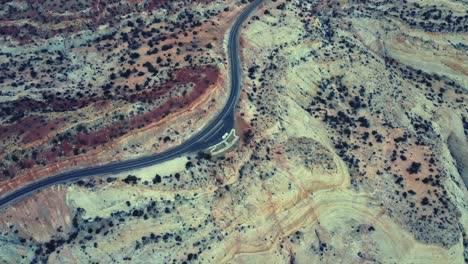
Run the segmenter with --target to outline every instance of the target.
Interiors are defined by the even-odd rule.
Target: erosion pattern
[[[35,2],[13,1],[0,5],[0,34],[2,41],[0,52],[1,73],[0,82],[3,88],[0,94],[1,105],[0,128],[0,192],[5,192],[32,180],[71,169],[156,153],[178,144],[191,136],[209,120],[226,101],[226,61],[223,45],[224,35],[243,4],[235,1],[216,3],[208,1],[127,1],[71,1],[61,2],[55,1]]]
[[[243,66],[243,90],[237,111],[237,130],[242,139],[237,148],[221,157],[190,155],[161,164],[127,173],[83,180],[46,189],[5,209],[0,218],[2,229],[1,258],[7,262],[43,261],[53,263],[81,262],[192,263],[463,263],[468,261],[467,167],[467,50],[466,4],[460,1],[266,1],[241,29],[241,58]]]

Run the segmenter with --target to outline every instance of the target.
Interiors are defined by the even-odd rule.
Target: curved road
[[[234,114],[236,104],[240,95],[241,87],[241,71],[239,55],[239,30],[242,24],[254,9],[259,6],[262,0],[254,0],[239,16],[232,27],[229,34],[228,47],[228,52],[230,67],[230,74],[231,88],[227,103],[219,114],[205,127],[197,134],[180,145],[158,154],[153,155],[132,160],[110,163],[105,165],[77,170],[60,174],[43,179],[7,194],[0,198],[0,208],[5,207],[13,202],[18,200],[39,190],[51,185],[86,177],[117,173],[141,168],[156,164],[173,159],[187,153],[195,152],[206,148],[220,141],[225,132],[229,132],[234,126]]]

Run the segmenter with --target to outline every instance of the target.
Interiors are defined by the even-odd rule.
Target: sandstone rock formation
[[[241,55],[243,66],[243,90],[237,110],[236,123],[241,142],[237,148],[221,157],[192,154],[154,166],[116,175],[108,175],[66,184],[42,191],[5,209],[0,218],[2,237],[0,258],[5,262],[100,263],[456,263],[468,262],[468,197],[466,174],[468,124],[466,58],[466,3],[455,1],[364,1],[266,0],[241,30]],[[213,6],[221,10],[231,2],[213,1],[196,7]],[[174,144],[190,134],[190,130],[184,129]],[[37,217],[40,228],[28,226]],[[218,81],[219,89],[227,89],[225,82]],[[226,68],[219,67],[220,75],[226,77]]]

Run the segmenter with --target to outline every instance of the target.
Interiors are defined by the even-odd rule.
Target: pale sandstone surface
[[[242,30],[243,90],[237,114],[238,133],[242,139],[239,147],[221,158],[206,159],[201,155],[190,155],[140,170],[101,177],[42,191],[4,212],[21,220],[11,228],[4,218],[2,256],[5,261],[29,262],[33,259],[54,263],[110,262],[121,263],[322,263],[463,263],[467,261],[468,193],[463,178],[466,171],[466,143],[467,123],[465,58],[466,31],[443,25],[433,18],[430,30],[411,21],[419,21],[419,15],[403,22],[393,15],[392,4],[374,6],[352,1],[266,1]],[[63,219],[73,211],[72,221],[43,223],[49,229],[28,239],[33,229],[25,228],[24,222],[32,221],[34,214],[18,216],[20,206],[37,207],[38,196],[48,192],[51,199],[64,195],[60,201],[46,205],[50,212],[59,212]],[[431,1],[430,5],[457,15],[464,3]],[[40,239],[53,235],[58,246],[45,253],[51,244]],[[52,230],[59,224],[67,225],[65,233],[56,233]],[[419,4],[424,8],[426,1],[410,1]]]
[[[100,9],[100,15],[80,4],[84,10],[56,20],[52,18],[62,13],[52,11],[61,4],[44,2],[40,9],[28,12],[37,3],[29,3],[19,10],[14,4],[0,7],[0,20],[0,83],[3,87],[0,93],[0,193],[4,194],[35,180],[66,171],[115,161],[135,158],[163,151],[191,137],[210,121],[226,102],[228,72],[224,50],[224,36],[240,10],[246,3],[235,1],[198,1],[185,2],[145,1],[140,3],[117,1]],[[46,18],[39,15],[47,5],[54,6]],[[14,15],[6,12],[12,8],[18,12]],[[32,28],[38,28],[31,34],[24,33]],[[63,29],[57,31],[52,25]],[[106,3],[94,3],[99,6]],[[96,15],[95,19],[87,18]]]

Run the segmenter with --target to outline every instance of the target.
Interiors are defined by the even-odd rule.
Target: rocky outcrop
[[[221,157],[193,154],[140,170],[83,180],[44,192],[65,195],[65,203],[72,216],[72,225],[63,234],[50,231],[40,239],[21,240],[27,218],[18,212],[9,219],[22,219],[16,223],[1,217],[4,242],[0,250],[4,259],[51,262],[83,261],[147,263],[149,258],[158,263],[342,263],[462,263],[467,261],[467,190],[463,182],[466,170],[467,100],[464,43],[466,39],[463,10],[465,3],[448,1],[265,1],[242,29],[243,90],[236,114],[238,147]],[[63,203],[47,204],[50,212],[62,212]],[[32,208],[40,193],[23,202]],[[222,92],[214,89],[210,99],[218,99]]]

